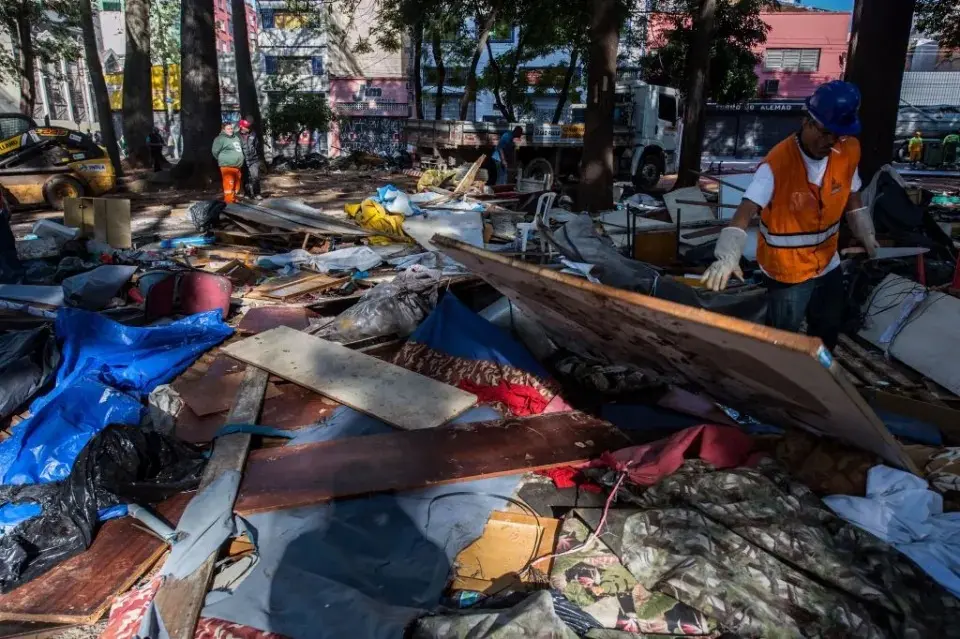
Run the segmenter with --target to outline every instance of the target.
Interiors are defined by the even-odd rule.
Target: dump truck
[[[550,179],[562,174],[578,174],[584,139],[586,104],[571,105],[572,122],[564,124],[529,122],[518,123],[421,120],[408,120],[405,124],[405,137],[408,149],[421,157],[453,158],[456,163],[474,161],[481,153],[490,156],[502,135],[519,124],[524,130],[523,142],[516,147],[523,178]],[[614,120],[614,141],[616,169],[620,178],[630,180],[639,188],[653,188],[664,173],[675,171],[680,139],[680,100],[676,89],[635,81],[617,84]]]
[[[116,184],[116,175],[105,149],[95,143],[91,136],[79,131],[57,126],[38,126],[32,118],[19,113],[0,113],[0,189],[11,207],[46,205],[60,210],[66,197],[96,196],[113,189]]]

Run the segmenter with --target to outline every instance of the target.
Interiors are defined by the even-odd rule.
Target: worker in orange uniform
[[[921,132],[917,131],[914,136],[908,142],[908,151],[911,164],[915,164],[921,161],[923,149],[923,141]]]
[[[220,168],[225,202],[230,203],[236,202],[236,196],[241,187],[242,168],[245,161],[240,139],[235,133],[233,124],[229,121],[223,124],[222,131],[215,139],[212,146],[212,152]]]
[[[798,132],[777,144],[759,167],[730,224],[721,232],[715,250],[715,261],[701,278],[711,290],[724,290],[731,275],[744,279],[739,264],[747,238],[746,227],[756,215],[760,216],[757,244],[757,257],[767,290],[767,325],[797,333],[806,318],[809,334],[818,337],[832,350],[836,345],[842,323],[845,294],[837,249],[840,224],[844,218],[869,255],[874,256],[878,247],[871,213],[862,204],[859,190],[863,187],[858,171],[860,144],[854,136],[860,132],[858,113],[861,95],[855,85],[839,80],[819,86],[806,102],[807,114]]]

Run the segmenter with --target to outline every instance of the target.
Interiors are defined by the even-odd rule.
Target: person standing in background
[[[916,164],[921,161],[923,149],[923,141],[921,132],[917,131],[914,136],[909,140],[908,145],[909,160],[912,164]]]
[[[522,126],[515,126],[513,130],[505,133],[500,138],[492,156],[497,165],[497,185],[507,184],[508,172],[511,167],[516,168],[516,140],[522,139],[523,131]]]
[[[240,138],[235,133],[233,123],[227,122],[222,126],[222,131],[215,139],[212,146],[212,153],[220,167],[224,200],[227,204],[236,202],[236,196],[241,187],[242,173],[242,168],[245,162]]]
[[[252,129],[251,121],[245,118],[239,121],[239,136],[245,160],[243,179],[245,194],[249,197],[257,200],[261,199],[260,164],[257,149],[258,142],[257,135]]]

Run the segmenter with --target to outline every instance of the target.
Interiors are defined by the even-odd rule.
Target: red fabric
[[[561,489],[566,488],[573,488],[579,486],[588,492],[601,493],[603,488],[592,482],[586,481],[578,469],[572,466],[565,466],[556,468],[539,471],[537,473],[548,477],[553,480],[556,487]]]
[[[161,576],[157,576],[139,588],[134,588],[118,597],[111,608],[108,623],[99,639],[135,639],[143,616],[147,607],[154,597],[162,581]],[[218,619],[200,617],[193,639],[285,639],[283,635],[263,631],[250,627]]]
[[[549,402],[538,390],[532,387],[511,383],[502,378],[496,386],[477,383],[469,379],[463,378],[456,385],[461,389],[477,395],[480,404],[491,404],[502,403],[507,407],[512,415],[519,417],[542,414]]]
[[[598,460],[591,463],[590,467],[607,467],[627,471],[628,478],[632,483],[640,485],[652,485],[663,477],[673,473],[682,465],[685,459],[700,458],[719,469],[739,466],[746,463],[751,453],[753,442],[750,436],[734,426],[702,425],[682,430],[667,438],[649,444],[622,449],[613,453],[606,453]]]

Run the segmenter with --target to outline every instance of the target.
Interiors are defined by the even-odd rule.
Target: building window
[[[101,0],[101,10],[105,12],[119,12],[123,11],[122,1],[118,0]]]
[[[677,102],[676,98],[673,95],[661,94],[658,97],[658,119],[672,123],[676,123],[678,117]]]
[[[469,69],[465,67],[445,67],[445,73],[444,84],[448,86],[465,86]],[[423,71],[425,83],[433,86],[438,85],[439,75],[436,67],[424,67]]]
[[[778,94],[779,88],[779,80],[775,79],[769,79],[764,81],[762,89],[762,95],[765,97],[774,97]]]
[[[309,57],[301,56],[265,56],[266,75],[283,75],[298,76],[323,75],[323,62],[322,57],[318,56]]]
[[[766,49],[764,57],[764,69],[768,71],[803,72],[814,72],[818,70],[821,49]]]
[[[382,88],[367,87],[365,90],[365,94],[366,98],[378,98],[382,97]]]

